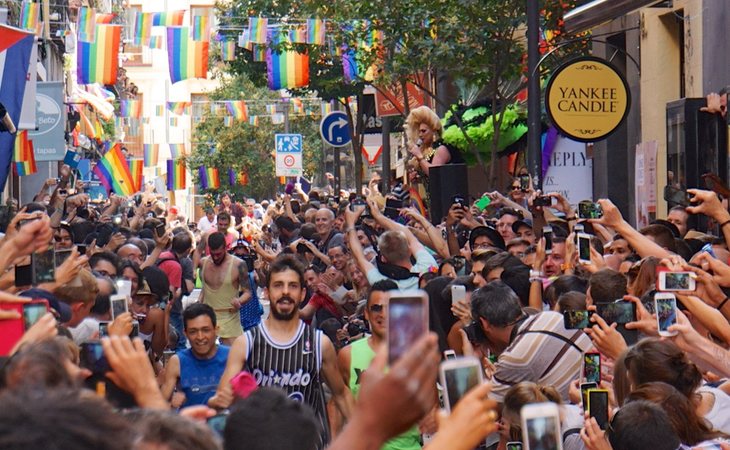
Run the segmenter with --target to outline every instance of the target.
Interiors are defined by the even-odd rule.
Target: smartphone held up
[[[388,308],[387,326],[388,360],[390,365],[394,364],[419,338],[428,333],[428,297],[424,291],[415,290],[411,291],[395,291],[391,293]]]

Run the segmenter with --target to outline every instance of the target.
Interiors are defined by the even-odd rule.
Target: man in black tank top
[[[316,413],[321,425],[321,449],[328,443],[330,434],[325,402],[321,382],[326,382],[332,391],[334,402],[347,419],[354,404],[353,398],[338,372],[336,355],[333,344],[321,331],[311,328],[299,319],[299,306],[305,295],[304,268],[294,256],[286,255],[279,257],[272,263],[265,292],[270,301],[270,315],[263,323],[236,339],[231,348],[225,371],[220,381],[216,395],[209,402],[210,407],[227,408],[234,399],[229,381],[242,370],[250,371],[259,386],[276,387],[282,389],[293,399],[307,403]]]

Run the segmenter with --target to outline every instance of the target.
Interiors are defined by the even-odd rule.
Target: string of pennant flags
[[[231,116],[239,120],[246,120],[250,115],[250,106],[258,109],[263,105],[262,112],[254,115],[268,117],[282,115],[281,106],[288,108],[291,115],[313,115],[317,114],[326,115],[332,111],[331,103],[323,102],[317,98],[306,99],[298,98],[277,100],[231,100],[209,101],[169,101],[164,104],[146,103],[147,108],[154,109],[154,117],[164,116],[166,110],[175,115],[189,115],[193,106],[207,107],[214,116]],[[143,115],[143,102],[131,99],[124,99],[119,101],[119,117],[140,119]],[[198,108],[194,111],[199,114],[202,110]]]

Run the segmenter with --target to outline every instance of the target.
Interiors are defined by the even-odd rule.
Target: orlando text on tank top
[[[322,332],[300,322],[299,328],[290,342],[286,343],[274,342],[263,323],[245,332],[248,345],[247,357],[243,369],[251,373],[256,380],[258,386],[267,387],[277,387],[284,390],[290,398],[307,404],[315,411],[321,425],[320,433],[322,442],[319,447],[323,448],[329,441],[329,428],[325,402],[320,373],[322,362],[321,348]]]

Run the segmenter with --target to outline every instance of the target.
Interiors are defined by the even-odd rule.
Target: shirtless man
[[[242,260],[227,253],[225,236],[221,232],[216,232],[207,237],[207,245],[211,255],[201,260],[201,275],[203,286],[199,301],[209,305],[215,310],[221,343],[225,345],[231,345],[236,338],[244,333],[241,325],[239,309],[252,298],[250,288],[246,263]]]

